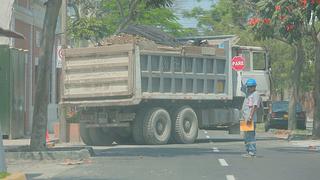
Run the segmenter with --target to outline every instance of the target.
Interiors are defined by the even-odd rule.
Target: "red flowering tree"
[[[289,44],[295,48],[295,62],[292,68],[292,94],[289,106],[289,129],[296,129],[295,110],[295,106],[298,96],[298,92],[300,81],[300,76],[303,69],[304,61],[304,49],[302,41],[302,37],[311,36],[314,44],[316,54],[315,55],[316,62],[315,63],[315,79],[314,83],[315,95],[315,106],[313,136],[320,138],[320,32],[319,20],[320,18],[320,0],[272,0],[274,1],[266,0],[251,0],[250,3],[257,11],[253,18],[249,19],[248,24],[253,32],[254,32],[257,39],[266,39],[271,38],[280,40]]]
[[[298,91],[300,82],[300,78],[304,63],[304,53],[303,48],[302,37],[305,31],[304,21],[304,17],[302,13],[301,2],[294,0],[280,1],[276,0],[272,1],[268,0],[261,0],[256,3],[256,0],[252,0],[252,5],[256,6],[255,9],[257,9],[256,14],[250,20],[249,18],[248,24],[254,33],[256,38],[260,40],[269,39],[276,39],[286,43],[290,45],[294,48],[295,52],[295,62],[292,68],[291,90],[292,94],[290,98],[289,109],[289,119],[288,128],[291,130],[296,129],[296,120],[295,105],[298,99]]]

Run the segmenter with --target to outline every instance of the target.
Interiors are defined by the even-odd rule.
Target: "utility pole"
[[[7,170],[5,160],[4,148],[3,143],[3,139],[1,129],[0,132],[0,172],[7,172]]]
[[[64,57],[66,56],[63,56],[62,59],[62,68],[58,71],[59,81],[59,91],[60,89],[59,98],[59,118],[60,122],[59,124],[60,128],[60,132],[59,137],[60,142],[66,142],[68,141],[67,136],[67,123],[65,117],[65,113],[64,107],[62,103],[63,99],[63,77],[63,73]],[[66,49],[67,47],[67,39],[66,41],[67,34],[66,30],[67,14],[67,0],[62,0],[61,15],[61,26],[62,30],[61,43],[63,49]]]

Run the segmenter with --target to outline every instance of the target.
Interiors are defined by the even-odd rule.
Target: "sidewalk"
[[[25,138],[27,139],[12,139],[14,140],[3,139],[3,144],[5,148],[5,150],[15,149],[16,148],[29,146],[30,144],[30,138]],[[57,143],[58,139],[55,139],[53,134],[49,134],[50,140],[50,141],[55,145],[51,147],[82,147],[86,145],[82,143],[81,142],[77,143]],[[50,147],[52,146],[47,146]]]
[[[46,151],[31,151],[29,147],[30,143],[30,139],[3,140],[4,147],[5,151],[5,155],[7,160],[14,160],[12,161],[21,160],[56,160],[73,159],[71,160],[88,159],[95,154],[94,153],[91,147],[87,146],[82,143],[56,143],[58,139],[54,139],[50,137],[50,141],[47,145]]]
[[[44,158],[43,160],[39,160],[38,155],[40,153],[35,153],[31,156],[37,157],[34,159],[20,157],[13,158],[12,153],[20,154],[18,151],[22,150],[30,145],[30,139],[20,139],[10,140],[4,139],[3,142],[5,150],[6,159],[6,163],[8,172],[15,174],[16,173],[22,172],[27,175],[27,179],[49,179],[61,173],[69,170],[80,165],[86,164],[87,165],[92,163],[92,161],[88,155],[88,152],[83,152],[78,149],[86,146],[81,143],[58,143],[53,145],[48,152],[52,153],[48,157],[53,157],[52,159]],[[53,141],[53,136],[50,135],[50,140]],[[48,156],[44,153],[41,155],[44,157]],[[29,154],[32,152],[28,152],[25,154]],[[58,156],[62,158],[54,158]],[[20,153],[23,154],[23,152]]]
[[[289,143],[295,146],[303,147],[312,148],[318,147],[318,150],[320,150],[320,140],[293,140],[295,141],[290,141]]]
[[[29,146],[30,144],[30,139],[18,139],[12,140],[4,139],[3,142],[3,144],[5,148],[5,150],[12,149],[16,148],[21,147]]]

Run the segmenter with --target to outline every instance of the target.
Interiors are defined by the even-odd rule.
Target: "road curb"
[[[13,173],[10,175],[4,178],[4,180],[27,180],[26,175],[25,174],[21,172],[16,172],[18,173]]]
[[[73,160],[88,159],[92,156],[92,152],[88,149],[87,148],[79,150],[75,151],[73,150],[51,151],[53,150],[45,151],[25,152],[5,152],[6,159],[9,160],[60,160],[69,159]]]
[[[294,134],[290,134],[287,138],[288,141],[292,141],[303,140],[312,140],[312,135],[308,135]]]

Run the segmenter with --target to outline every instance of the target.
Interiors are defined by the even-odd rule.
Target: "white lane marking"
[[[229,166],[227,162],[223,159],[219,159],[219,162],[221,166]]]
[[[220,150],[216,147],[214,147],[212,148],[213,152],[220,152]]]
[[[206,134],[208,134],[208,132],[206,131],[203,132]]]
[[[226,179],[229,180],[235,180],[235,179],[234,175],[226,175]]]
[[[210,139],[210,136],[207,135],[206,138],[209,139]]]

